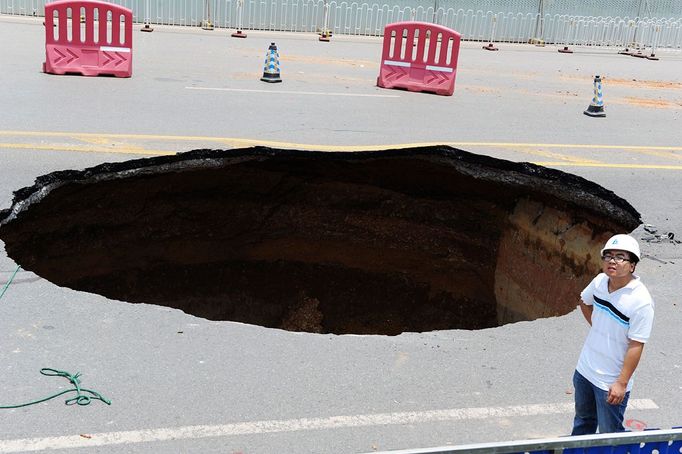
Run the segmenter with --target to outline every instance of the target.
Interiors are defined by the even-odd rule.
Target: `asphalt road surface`
[[[479,43],[464,43],[460,55],[456,91],[452,98],[376,88],[381,39],[334,36],[331,43],[319,43],[314,35],[250,32],[246,40],[231,39],[227,32],[158,27],[150,34],[134,31],[134,77],[127,79],[43,75],[44,33],[40,19],[19,19],[0,16],[0,208],[9,207],[13,191],[32,184],[35,177],[59,169],[81,169],[101,163],[203,148],[231,148],[261,144],[317,150],[381,149],[418,143],[446,144],[505,159],[540,163],[591,179],[628,200],[660,232],[682,233],[682,54],[659,51],[660,62],[617,55],[616,50],[576,48],[573,55],[559,54],[556,48],[499,44],[500,52],[485,52]],[[82,373],[82,385],[111,399],[112,405],[65,406],[62,398],[20,409],[0,410],[0,453],[62,449],[66,452],[139,453],[348,453],[559,436],[569,433],[572,425],[572,372],[588,328],[578,310],[561,317],[512,324],[487,330],[408,333],[393,337],[295,333],[230,322],[206,321],[169,308],[108,300],[100,296],[59,287],[21,269],[0,301],[0,406],[26,402],[70,387],[67,380],[40,376],[43,366]],[[637,269],[656,300],[656,322],[639,367],[627,417],[632,428],[682,426],[682,283],[682,244],[642,242],[644,258]],[[273,40],[279,46],[283,84],[260,83],[264,53]],[[591,101],[594,74],[603,75],[607,118],[591,118],[581,114]],[[0,246],[0,290],[18,268]],[[642,226],[633,235],[643,238]]]

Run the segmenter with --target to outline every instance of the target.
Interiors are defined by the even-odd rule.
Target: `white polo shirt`
[[[608,290],[608,276],[600,272],[581,293],[581,299],[587,305],[593,305],[592,325],[578,360],[577,371],[598,388],[608,391],[610,385],[614,383],[620,374],[630,339],[644,343],[648,341],[652,328],[654,313],[654,302],[647,289],[637,275],[624,287],[611,293]],[[627,392],[632,388],[632,377],[627,386]]]

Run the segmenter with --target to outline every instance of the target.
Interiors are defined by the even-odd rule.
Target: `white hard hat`
[[[611,237],[606,243],[604,247],[601,251],[602,256],[606,250],[621,250],[629,252],[633,254],[637,257],[637,261],[641,259],[640,252],[640,248],[638,242],[632,237],[628,235],[622,234],[618,234]]]

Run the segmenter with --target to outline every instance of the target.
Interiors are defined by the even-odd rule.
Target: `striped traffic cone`
[[[605,117],[606,115],[604,110],[604,106],[602,90],[602,78],[597,74],[594,78],[594,95],[592,101],[588,107],[584,112],[584,114],[593,117]]]
[[[273,83],[282,82],[280,75],[279,56],[277,47],[273,41],[269,47],[265,59],[263,75],[260,80],[266,82]]]

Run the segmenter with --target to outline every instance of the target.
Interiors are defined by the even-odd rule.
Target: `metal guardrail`
[[[602,17],[555,15],[539,16],[535,15],[493,14],[488,12],[485,17],[479,17],[477,21],[461,19],[455,15],[455,19],[443,24],[449,27],[468,31],[463,34],[470,40],[522,43],[534,38],[547,44],[571,46],[634,47],[649,47],[673,49],[682,49],[682,19],[669,19],[626,17]],[[476,31],[477,24],[480,31]]]
[[[669,430],[649,430],[641,432],[629,432],[613,434],[605,434],[589,435],[550,439],[528,440],[493,443],[488,443],[432,448],[375,452],[366,454],[459,454],[463,453],[474,454],[551,454],[555,453],[572,454],[607,454],[611,452],[651,453],[656,452],[660,454],[680,454],[682,450],[682,427]],[[615,448],[611,450],[605,450],[605,447]]]
[[[403,6],[348,0],[145,0],[112,0],[110,1],[133,10],[133,22],[163,25],[198,26],[208,23],[218,28],[302,32],[316,33],[327,30],[334,34],[369,36],[382,36],[384,27],[389,23],[412,20],[437,23],[458,31],[464,41],[527,43],[531,41],[557,45],[618,47],[623,48],[649,47],[664,49],[682,49],[682,18],[628,17],[530,13],[498,12],[470,9],[457,9],[439,5],[447,2],[425,2],[418,6]],[[46,0],[0,0],[0,13],[29,16],[43,16]]]

